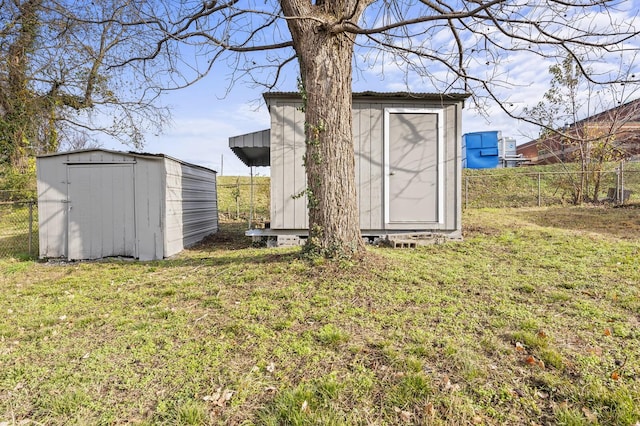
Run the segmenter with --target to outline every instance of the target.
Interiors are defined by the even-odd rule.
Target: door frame
[[[383,124],[384,128],[383,142],[384,204],[384,225],[390,225],[405,224],[412,223],[416,224],[429,223],[441,225],[444,224],[444,152],[445,145],[444,130],[444,108],[384,108],[384,120]],[[435,114],[437,117],[437,179],[437,214],[438,220],[435,222],[414,222],[404,221],[400,222],[396,221],[390,222],[390,175],[391,171],[390,158],[390,119],[392,114]]]

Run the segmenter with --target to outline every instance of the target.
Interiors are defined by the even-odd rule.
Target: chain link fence
[[[217,186],[218,200],[218,212],[221,220],[234,220],[251,221],[255,223],[268,222],[270,219],[270,184],[267,178],[262,177],[258,182],[251,183],[241,180],[231,183],[222,183],[218,182]]]
[[[555,172],[532,172],[526,168],[517,168],[509,170],[501,169],[493,173],[486,171],[465,170],[462,185],[462,200],[464,208],[485,208],[528,207],[561,205],[569,205],[573,203],[574,193],[574,184],[580,181],[581,176],[580,172],[559,171]],[[599,188],[593,188],[593,183],[586,187],[587,193],[598,192],[597,202],[607,202],[615,204],[636,203],[640,201],[640,170],[625,170],[621,168],[601,172]]]
[[[4,201],[0,202],[0,257],[33,257],[38,255],[38,229],[37,202],[32,200],[25,201]]]

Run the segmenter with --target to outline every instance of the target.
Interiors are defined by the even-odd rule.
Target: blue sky
[[[211,168],[226,175],[249,175],[249,168],[240,162],[228,147],[228,137],[269,128],[269,116],[262,99],[263,88],[250,86],[242,82],[237,82],[228,94],[228,70],[218,66],[210,74],[190,87],[164,94],[161,103],[172,107],[172,122],[160,136],[147,135],[144,152],[163,153],[181,160]],[[495,72],[510,85],[501,90],[500,96],[519,109],[536,104],[548,88],[550,79],[548,68],[554,62],[547,62],[525,52],[510,52],[485,70],[485,60],[469,62],[476,75],[491,74]],[[495,105],[488,103],[483,115],[474,109],[470,102],[463,111],[462,133],[489,130],[502,131],[503,136],[512,137],[519,143],[527,142],[536,136],[538,131],[535,126],[510,118]],[[354,91],[406,91],[405,70],[390,63],[379,63],[371,68],[364,68],[354,75]],[[296,65],[289,66],[279,90],[293,91],[296,87]],[[621,3],[626,7],[620,13],[632,16],[637,14],[636,0]],[[431,91],[419,81],[413,79],[410,88],[414,91]],[[125,146],[113,142],[103,141],[104,148],[127,150]],[[269,173],[268,168],[257,168],[256,172],[265,175]],[[436,67],[433,73],[443,72]],[[637,39],[632,44],[640,44]],[[603,67],[608,65],[604,59]],[[634,70],[640,74],[640,69]]]

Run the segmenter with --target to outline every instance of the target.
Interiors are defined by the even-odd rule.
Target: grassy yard
[[[466,210],[464,220],[466,241],[413,249],[370,248],[368,258],[360,264],[310,264],[298,259],[296,249],[252,248],[237,232],[246,225],[223,224],[223,231],[202,245],[167,261],[137,262],[114,260],[66,264],[0,259],[0,424],[227,424],[304,425],[399,424],[504,425],[563,424],[637,425],[640,415],[640,207],[621,207]]]

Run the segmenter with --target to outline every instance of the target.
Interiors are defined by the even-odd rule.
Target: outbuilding
[[[454,238],[461,238],[461,113],[466,94],[392,93],[364,92],[353,94],[353,129],[356,178],[362,235],[369,237],[381,237],[397,234],[432,235]],[[307,201],[305,196],[306,180],[303,158],[305,151],[305,121],[300,94],[278,92],[263,95],[270,111],[271,127],[268,131],[257,132],[230,138],[230,147],[246,165],[271,165],[271,220],[269,229],[250,231],[249,235],[276,235],[281,242],[291,241],[291,236],[306,237],[308,226]]]
[[[102,149],[89,149],[39,156],[36,161],[37,175],[39,230],[39,254],[41,258],[94,259],[113,256],[133,257],[142,260],[161,259],[173,255],[218,231],[216,171],[178,160],[165,155],[114,151]]]

